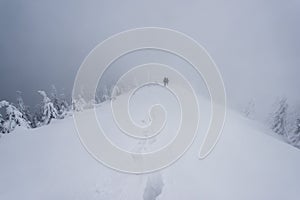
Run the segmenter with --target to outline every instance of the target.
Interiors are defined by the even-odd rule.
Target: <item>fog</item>
[[[257,0],[240,1],[236,0],[232,1],[170,1],[60,1],[56,0],[46,1],[22,1],[0,0],[0,99],[15,101],[17,90],[22,91],[25,103],[32,105],[36,104],[40,99],[37,90],[49,90],[53,83],[58,90],[70,93],[76,73],[86,55],[99,43],[112,35],[125,30],[138,27],[153,26],[175,29],[188,35],[204,46],[219,67],[224,80],[229,104],[237,109],[242,109],[250,99],[254,99],[259,113],[267,113],[269,106],[277,97],[286,96],[291,104],[296,104],[300,99],[299,89],[300,81],[298,77],[300,73],[300,27],[300,2],[295,0],[287,1],[265,1]],[[143,55],[138,62],[152,60]],[[120,74],[120,68],[116,67],[116,71],[108,75]],[[137,54],[134,59],[139,59]],[[126,65],[131,62],[127,61]]]

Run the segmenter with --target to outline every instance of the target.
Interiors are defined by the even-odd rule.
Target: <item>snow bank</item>
[[[48,200],[59,199],[68,200],[81,199],[85,200],[92,199],[119,200],[123,199],[138,200],[150,200],[155,199],[172,200],[224,199],[265,200],[299,199],[300,165],[300,154],[299,150],[275,139],[264,133],[265,129],[259,125],[240,116],[233,111],[229,111],[223,133],[219,142],[213,152],[205,160],[198,160],[198,154],[200,145],[203,140],[204,132],[200,127],[198,138],[185,155],[173,165],[161,171],[157,174],[133,175],[120,173],[104,166],[92,158],[85,150],[78,139],[73,120],[71,117],[61,120],[54,120],[51,125],[29,130],[19,129],[0,138],[0,200],[27,200],[39,199]],[[114,126],[109,111],[109,103],[103,103],[97,109],[99,116],[99,121],[105,121],[106,128],[111,128],[110,138],[118,141],[120,133]],[[140,151],[146,146],[144,142],[130,142],[126,147]],[[159,143],[159,138],[146,142],[149,148]],[[204,110],[210,106],[203,100],[201,104]],[[139,102],[136,106],[138,112],[142,111],[139,106],[144,107],[143,103]],[[204,120],[210,115],[203,111],[202,115]],[[157,96],[164,98],[165,93]]]

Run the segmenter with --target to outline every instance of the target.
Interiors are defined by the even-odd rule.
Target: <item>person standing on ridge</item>
[[[169,81],[170,80],[166,77],[164,77],[163,82],[165,87],[168,85]]]

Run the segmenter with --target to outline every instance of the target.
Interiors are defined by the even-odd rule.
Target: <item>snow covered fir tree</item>
[[[55,86],[52,84],[49,97],[46,92],[41,90],[37,92],[42,98],[41,104],[38,104],[32,109],[24,103],[22,96],[22,92],[17,91],[16,105],[7,101],[3,100],[0,103],[0,133],[8,133],[12,132],[15,128],[19,126],[25,128],[35,128],[46,125],[50,124],[53,119],[62,119],[69,115],[72,115],[72,111],[77,111],[75,112],[83,111],[85,108],[90,107],[95,104],[100,103],[104,101],[111,100],[109,91],[106,86],[104,90],[97,93],[97,99],[92,102],[87,102],[80,96],[69,104],[67,99],[64,93],[59,94]],[[117,95],[120,95],[120,90],[117,90]]]
[[[0,119],[1,123],[0,129],[2,133],[9,133],[14,130],[17,126],[28,128],[30,127],[30,121],[28,121],[24,115],[13,105],[8,102],[3,100],[3,101],[0,102],[0,108],[5,108],[6,110],[6,112],[5,117]]]
[[[79,112],[84,110],[84,109],[87,104],[87,103],[81,95],[78,95],[80,96],[76,99],[73,99],[72,102],[72,110],[75,111]]]
[[[272,130],[276,133],[282,136],[287,136],[286,128],[287,112],[288,107],[287,100],[288,99],[283,98],[281,99],[280,99],[278,103],[277,108],[274,113],[273,115]]]
[[[45,91],[38,91],[42,96],[43,97],[42,114],[42,122],[45,124],[49,124],[53,118],[54,119],[55,119],[59,117],[58,111],[54,106],[53,101],[52,103],[50,99],[47,95]]]
[[[47,95],[45,91],[37,91],[43,98],[41,104],[35,106],[36,111],[32,112],[28,106],[24,102],[22,97],[21,92],[17,91],[17,100],[15,105],[4,100],[0,104],[0,109],[2,109],[2,113],[0,113],[0,132],[5,133],[9,133],[14,130],[18,126],[26,128],[35,128],[50,123],[52,119],[64,118],[69,109],[68,103],[64,98],[60,98],[53,95],[51,100]]]
[[[25,105],[25,104],[22,97],[22,93],[19,91],[17,91],[17,107],[21,113],[22,113],[25,120],[31,122],[32,120],[32,116],[29,110],[29,106]]]
[[[50,98],[53,103],[53,105],[57,111],[57,112],[60,117],[64,117],[65,116],[67,111],[68,111],[68,105],[69,107],[67,100],[65,98],[64,93],[63,93],[59,95],[55,86],[53,84],[51,87],[51,96]]]
[[[289,140],[288,142],[294,146],[298,147],[299,149],[300,147],[300,119],[297,119],[295,125],[293,132],[292,130],[290,136],[289,135]]]

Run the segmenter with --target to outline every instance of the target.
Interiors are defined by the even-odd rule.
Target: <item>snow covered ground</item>
[[[3,135],[0,139],[0,200],[31,200],[36,199],[51,200],[55,199],[70,200],[127,200],[176,200],[223,199],[266,200],[299,199],[300,167],[300,154],[299,150],[272,137],[267,134],[268,130],[262,126],[250,120],[241,117],[238,113],[229,110],[222,136],[212,153],[204,160],[198,160],[199,148],[209,121],[209,102],[199,96],[200,108],[200,127],[198,136],[194,143],[184,156],[171,166],[153,174],[135,175],[121,173],[106,167],[95,160],[83,147],[76,132],[73,117],[55,121],[47,126],[29,130],[18,129],[10,134]],[[154,87],[144,91],[142,89],[132,100],[130,107],[134,120],[138,123],[145,124],[149,121],[145,114],[152,103],[162,103],[168,112],[168,121],[164,130],[158,137],[144,141],[137,141],[124,135],[114,124],[110,110],[110,105],[107,101],[97,107],[98,118],[109,138],[116,144],[125,149],[138,152],[156,149],[165,144],[173,137],[178,123],[178,108],[176,100],[166,91]]]

